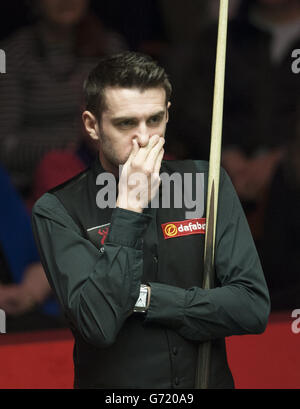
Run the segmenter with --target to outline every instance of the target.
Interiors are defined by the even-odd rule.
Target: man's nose
[[[136,139],[140,147],[143,147],[147,145],[149,141],[150,135],[148,128],[144,125],[141,125],[136,131],[134,137],[134,139]]]

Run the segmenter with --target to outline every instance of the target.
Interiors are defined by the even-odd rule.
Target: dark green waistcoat
[[[74,354],[75,376],[74,387],[81,388],[194,388],[198,343],[185,339],[174,331],[158,325],[143,324],[143,315],[133,314],[127,320],[118,335],[115,344],[106,348],[98,348],[85,342],[76,329],[72,328],[75,339]],[[154,216],[144,235],[143,254],[143,276],[141,282],[158,282],[186,289],[195,286],[201,287],[203,275],[204,234],[195,234],[165,240],[161,226],[165,223],[185,220],[186,207],[175,208],[172,199],[170,208],[146,209]],[[96,206],[96,195],[100,188],[96,184],[96,177],[104,170],[97,160],[91,168],[50,192],[58,198],[81,229],[84,236],[91,241],[100,249],[103,244],[111,218],[112,208],[101,209]],[[233,388],[233,380],[227,364],[224,339],[213,340],[210,387],[215,388]],[[167,161],[162,164],[161,172],[171,173],[196,173],[194,161]],[[103,226],[101,232],[93,226]],[[193,178],[193,190],[197,186]],[[207,170],[204,178],[206,186]]]

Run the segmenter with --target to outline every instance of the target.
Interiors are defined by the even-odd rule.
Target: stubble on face
[[[100,123],[99,130],[99,136],[100,150],[99,148],[100,161],[106,163],[106,166],[109,166],[110,168],[115,170],[118,169],[119,165],[123,165],[127,160],[130,154],[130,153],[124,158],[122,158],[120,154],[116,150],[111,142],[111,140],[109,136],[104,132],[103,128]]]

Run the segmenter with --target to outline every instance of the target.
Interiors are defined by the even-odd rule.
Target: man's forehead
[[[110,87],[105,89],[104,93],[105,101],[105,111],[111,114],[120,114],[122,115],[130,112],[136,110],[142,111],[143,110],[160,110],[165,109],[166,99],[166,94],[164,88],[160,87],[150,88],[145,89],[133,88]]]

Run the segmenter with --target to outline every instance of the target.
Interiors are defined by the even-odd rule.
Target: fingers
[[[139,150],[135,157],[133,161],[132,161],[134,165],[138,167],[144,164],[147,159],[148,156],[152,151],[156,145],[160,143],[160,141],[164,138],[159,137],[159,135],[154,135],[150,137],[149,142],[146,146],[142,147],[139,147]]]
[[[139,150],[139,147],[137,141],[134,139],[132,142],[133,144],[131,152],[125,164],[130,164],[137,154]]]
[[[164,149],[161,149],[161,150],[158,155],[156,159],[156,161],[154,167],[154,172],[152,173],[157,174],[159,175],[160,170],[161,166],[161,164],[164,154]]]
[[[134,166],[139,166],[145,162],[147,156],[155,144],[159,141],[160,137],[157,135],[152,135],[154,136],[150,137],[149,142],[146,146],[142,147],[139,147],[139,145],[136,139],[132,139],[132,149],[128,158],[125,164],[123,164],[129,166],[133,161],[134,159]]]
[[[164,154],[164,150],[162,149],[159,153],[156,159],[156,161],[154,165],[154,169],[152,173],[151,174],[151,189],[155,188],[153,189],[156,191],[161,182],[160,173],[161,164]]]
[[[125,208],[126,209],[141,212],[142,210],[152,198],[155,195],[160,183],[159,173],[164,153],[163,146],[165,142],[163,137],[159,137],[159,135],[154,135],[149,139],[149,143],[145,146],[139,147],[137,140],[132,140],[133,147],[129,157],[123,168],[119,182],[119,192],[117,200],[117,207]],[[129,203],[130,194],[133,193],[136,198],[135,185],[129,182],[131,176],[137,173],[140,173],[146,176],[139,185],[140,193],[139,199]]]
[[[154,166],[157,158],[163,148],[165,142],[164,138],[160,138],[159,140],[149,153],[145,161],[145,166],[147,170],[152,171],[154,170]]]
[[[135,144],[134,152],[131,157],[131,165],[136,169],[140,169],[146,173],[146,174],[150,174],[154,172],[159,173],[160,167],[164,152],[163,147],[165,140],[163,137],[159,137],[158,135],[155,135],[150,138],[148,145],[144,147],[138,148],[138,153],[136,146],[138,147],[137,141],[133,140],[134,146]]]

